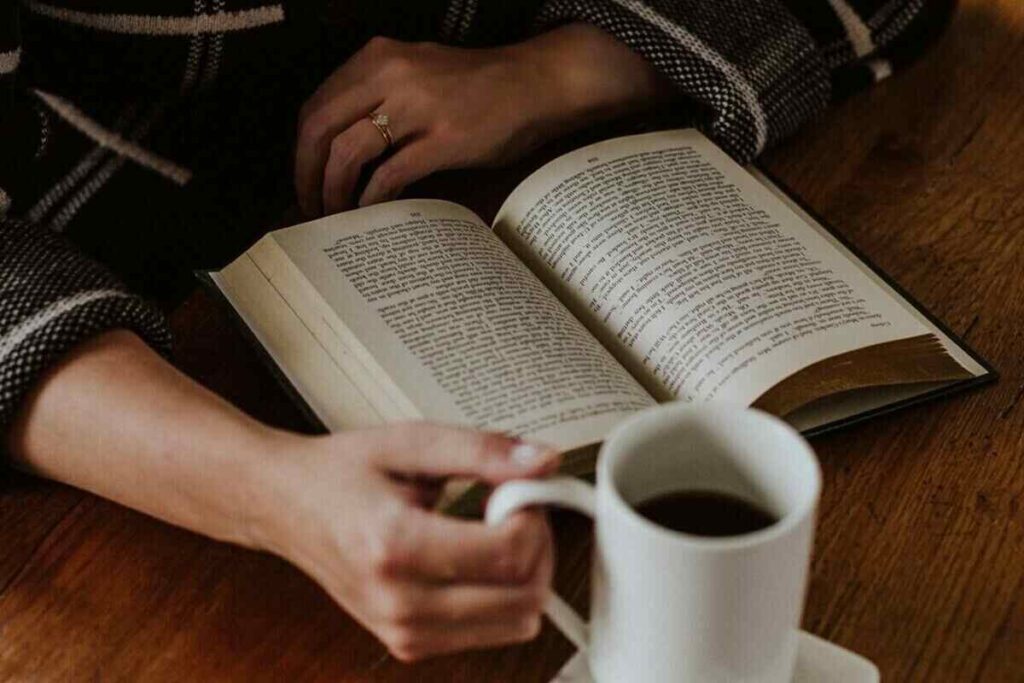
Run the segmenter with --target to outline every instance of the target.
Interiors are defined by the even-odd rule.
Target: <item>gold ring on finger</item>
[[[385,141],[387,148],[393,147],[394,142],[394,138],[389,125],[390,121],[388,115],[380,112],[375,111],[368,116],[369,120],[377,129]]]

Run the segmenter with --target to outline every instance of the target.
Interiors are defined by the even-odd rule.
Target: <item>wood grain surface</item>
[[[1001,371],[1000,384],[904,412],[813,441],[825,468],[825,488],[803,628],[874,659],[888,681],[1024,681],[1024,4],[1018,0],[967,0],[937,48],[909,70],[834,109],[765,160],[767,167]],[[568,656],[572,647],[548,625],[536,641],[520,647],[448,657],[410,666],[399,663],[298,571],[276,558],[209,541],[73,489],[6,472],[0,482],[0,680],[474,681],[548,681]],[[174,316],[181,366],[264,420],[299,428],[302,421],[229,321],[209,298],[198,292]],[[585,602],[590,525],[571,515],[556,515],[559,589],[580,607]],[[451,174],[421,188],[463,200],[487,216],[518,177],[508,173]]]

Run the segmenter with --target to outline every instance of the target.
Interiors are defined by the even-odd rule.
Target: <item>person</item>
[[[952,3],[917,0],[427,0],[416,2],[226,0],[156,1],[141,7],[123,0],[4,0],[0,12],[0,423],[9,465],[76,486],[207,536],[279,554],[301,568],[402,660],[521,641],[536,635],[553,561],[552,539],[542,514],[525,513],[496,528],[433,513],[439,481],[458,474],[496,484],[511,478],[543,476],[557,467],[557,453],[512,437],[441,425],[409,424],[321,436],[292,433],[258,422],[180,373],[169,361],[169,330],[161,312],[189,291],[191,269],[220,265],[247,245],[295,196],[305,215],[315,216],[395,198],[412,182],[440,169],[501,165],[560,135],[664,103],[692,121],[737,159],[748,162],[834,102],[908,62],[943,25]],[[295,194],[281,180],[290,162]]]

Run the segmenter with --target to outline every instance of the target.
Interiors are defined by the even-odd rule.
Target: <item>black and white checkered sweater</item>
[[[279,2],[255,0],[0,0],[0,430],[8,424],[39,374],[77,342],[105,330],[127,327],[163,351],[170,344],[167,327],[155,300],[172,301],[187,285],[191,269],[222,264],[254,238],[243,226],[266,225],[266,212],[286,201],[288,147],[298,104],[331,70],[372,34],[474,45],[511,41],[563,22],[582,21],[598,25],[646,58],[678,87],[679,103],[715,141],[740,160],[749,160],[790,133],[833,101],[882,78],[915,56],[943,26],[954,0],[415,0],[300,0]]]

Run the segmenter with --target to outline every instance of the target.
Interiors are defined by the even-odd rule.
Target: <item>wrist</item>
[[[243,490],[245,499],[240,508],[245,511],[237,519],[237,526],[246,546],[288,558],[295,552],[288,543],[295,538],[296,516],[302,507],[303,499],[301,468],[314,454],[310,448],[320,437],[260,425],[254,433],[253,456],[245,467]]]
[[[624,44],[602,30],[588,24],[569,24],[540,35],[533,39],[504,48],[511,60],[527,70],[526,81],[532,84],[531,98],[542,110],[541,115],[562,128],[572,129],[644,110],[666,97],[671,90],[651,65]]]

